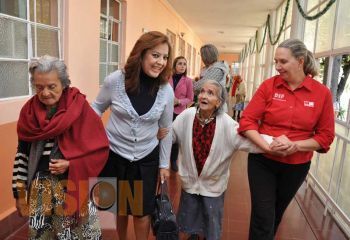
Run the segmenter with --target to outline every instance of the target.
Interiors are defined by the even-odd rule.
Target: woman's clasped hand
[[[270,150],[269,154],[279,156],[286,156],[294,153],[298,151],[298,147],[297,142],[293,141],[291,141],[288,137],[284,135],[279,135],[281,136],[275,137],[274,136],[273,141],[269,146]]]

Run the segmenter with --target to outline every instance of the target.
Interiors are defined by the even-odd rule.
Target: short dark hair
[[[218,54],[219,56],[218,49],[212,44],[205,44],[200,48],[200,52],[202,60],[206,67],[213,63],[218,61]]]

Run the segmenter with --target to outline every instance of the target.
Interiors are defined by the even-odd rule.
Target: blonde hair
[[[290,49],[291,52],[293,56],[297,59],[303,58],[304,60],[303,70],[306,75],[310,75],[313,77],[318,75],[318,67],[317,67],[315,59],[312,53],[308,50],[303,42],[298,39],[288,39],[284,41],[277,47],[281,48],[285,48]]]

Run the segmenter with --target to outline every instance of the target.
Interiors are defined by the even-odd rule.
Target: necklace
[[[197,119],[198,119],[201,126],[203,127],[209,123],[214,119],[215,119],[215,115],[214,112],[208,117],[210,118],[204,118],[201,116],[200,109],[198,108],[196,113]]]

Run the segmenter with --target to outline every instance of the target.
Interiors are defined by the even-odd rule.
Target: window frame
[[[113,71],[109,71],[109,67],[112,66],[117,67],[114,71],[120,69],[121,61],[121,56],[122,26],[122,0],[106,0],[106,9],[107,13],[104,15],[100,9],[100,23],[102,18],[106,20],[106,24],[105,28],[106,28],[104,32],[107,36],[106,38],[101,38],[101,23],[100,25],[99,48],[100,52],[99,57],[99,85],[102,85],[105,78]],[[119,19],[115,19],[110,13],[110,1],[113,1],[119,3]],[[110,46],[117,46],[117,62],[112,61],[112,54],[110,54]],[[106,56],[105,61],[101,61],[101,41],[105,42],[106,46]],[[118,24],[118,33],[117,42],[113,40],[113,24]],[[104,65],[105,73],[103,79],[100,79],[101,67],[101,65]],[[110,27],[110,37],[108,35]],[[100,5],[102,2],[100,0]]]
[[[0,18],[22,23],[26,24],[27,49],[27,58],[20,58],[0,57],[0,62],[26,62],[28,66],[27,71],[28,71],[29,66],[30,59],[37,57],[37,28],[39,28],[57,31],[58,51],[58,58],[62,61],[62,49],[63,45],[62,38],[62,18],[63,0],[57,0],[57,26],[53,26],[41,23],[36,22],[36,4],[37,0],[33,0],[35,5],[33,6],[34,12],[34,19],[35,20],[31,21],[30,16],[30,0],[26,0],[26,19],[2,13],[0,13]],[[0,97],[0,102],[4,101],[13,100],[17,100],[27,98],[33,95],[34,92],[31,85],[30,80],[30,73],[28,72],[28,79],[27,77],[28,87],[28,94],[24,95],[7,97]],[[34,37],[32,31],[31,27],[34,27]],[[33,42],[35,38],[34,49],[33,48]]]
[[[350,54],[350,46],[341,48],[335,49],[335,45],[336,29],[339,22],[339,11],[340,1],[337,1],[335,7],[335,12],[332,26],[333,26],[330,49],[325,51],[316,52],[316,43],[318,34],[319,20],[317,18],[314,40],[314,48],[312,51],[316,59],[324,57],[325,58],[329,57],[327,77],[327,82],[326,86],[331,90],[331,82],[333,69],[333,65],[334,57],[344,54]],[[341,120],[337,118],[334,120],[339,124],[345,126],[350,126],[350,102],[349,100],[347,111],[347,113],[345,117],[345,121]],[[324,6],[325,1],[319,0],[318,3],[307,11],[307,14],[309,14],[316,9],[318,9],[318,13]],[[304,28],[304,33],[306,30]]]

